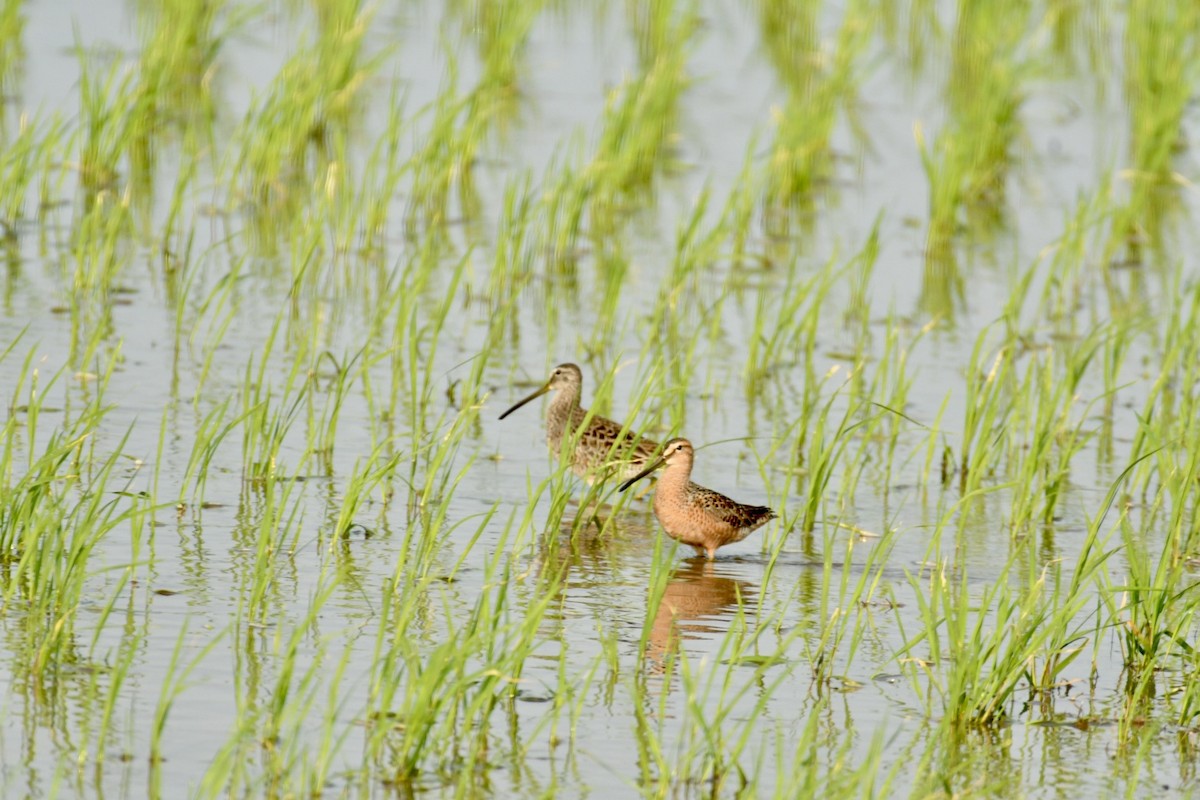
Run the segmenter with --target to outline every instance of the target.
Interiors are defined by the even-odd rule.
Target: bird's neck
[[[685,491],[690,482],[691,464],[684,461],[684,463],[669,465],[659,476],[656,491],[670,493]]]
[[[553,439],[560,440],[569,423],[574,429],[582,419],[585,414],[580,407],[580,393],[576,390],[564,389],[555,393],[548,407],[547,412],[548,431]]]

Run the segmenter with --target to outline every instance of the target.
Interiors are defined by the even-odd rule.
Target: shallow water
[[[1041,72],[1024,83],[1020,134],[994,225],[960,233],[950,266],[925,258],[930,186],[913,133],[918,124],[929,142],[947,119],[948,42],[931,37],[925,66],[910,67],[905,46],[875,37],[864,53],[854,125],[843,114],[832,138],[832,176],[783,234],[756,213],[749,239],[758,259],[705,261],[673,299],[675,330],[652,328],[686,221],[707,189],[706,226],[740,185],[748,146],[761,164],[785,90],[762,42],[753,4],[703,5],[669,161],[605,242],[585,242],[571,259],[538,261],[498,342],[491,324],[511,286],[492,287],[506,186],[526,174],[537,196],[559,168],[591,153],[609,92],[639,67],[625,4],[542,9],[529,34],[513,118],[489,137],[474,168],[480,211],[469,218],[452,202],[445,249],[427,284],[412,287],[418,311],[379,330],[381,287],[405,284],[433,226],[406,226],[407,183],[400,182],[379,247],[323,241],[314,258],[285,215],[260,220],[226,193],[241,121],[299,43],[316,37],[315,11],[283,2],[262,10],[221,44],[212,86],[216,118],[199,177],[186,189],[181,224],[192,253],[184,281],[165,275],[162,236],[184,147],[174,128],[160,137],[145,210],[121,242],[115,290],[94,294],[72,288],[80,201],[75,172],[50,194],[61,205],[17,224],[19,256],[7,271],[0,339],[18,343],[0,365],[5,386],[15,386],[27,354],[41,381],[63,370],[10,473],[81,411],[112,355],[117,354],[94,451],[127,455],[104,491],[145,492],[156,509],[140,538],[118,525],[92,553],[67,657],[51,670],[30,658],[36,626],[12,591],[0,622],[7,645],[0,681],[2,794],[110,796],[319,793],[341,795],[450,794],[463,784],[500,796],[657,793],[664,770],[673,797],[798,792],[805,764],[822,792],[877,752],[879,776],[896,773],[888,792],[1062,796],[1190,792],[1193,730],[1172,724],[1165,705],[1149,709],[1140,740],[1118,742],[1124,661],[1114,633],[1070,665],[1061,691],[1010,702],[1011,719],[942,742],[936,669],[924,685],[909,678],[903,645],[923,623],[910,581],[931,578],[931,532],[947,513],[957,521],[934,548],[975,598],[1000,579],[1019,585],[1045,567],[1070,569],[1110,486],[1124,468],[1163,345],[1152,334],[1135,339],[1120,371],[1108,452],[1099,435],[1076,453],[1055,524],[1015,535],[1006,521],[1015,489],[997,474],[988,493],[953,513],[958,491],[921,480],[938,414],[951,447],[965,409],[964,377],[978,336],[994,326],[1021,275],[1059,241],[1080,197],[1102,193],[1105,176],[1127,167],[1129,128],[1118,69]],[[498,414],[565,360],[583,365],[585,401],[658,437],[684,433],[699,446],[694,479],[746,503],[773,505],[783,517],[706,565],[661,539],[647,502],[601,493],[599,505],[579,506],[586,489],[545,453],[541,401],[500,422]],[[423,655],[468,636],[472,609],[493,597],[503,651],[525,618],[537,624],[527,660],[491,718],[482,760],[473,742],[422,763],[415,778],[396,780],[396,761],[364,756],[377,725],[372,682],[394,621],[385,589],[430,534],[437,537],[404,639]],[[436,3],[379,8],[365,41],[383,59],[346,134],[354,178],[370,184],[369,154],[386,133],[390,98],[399,92],[412,125],[396,143],[406,154],[425,139],[432,104],[447,87],[446,47],[456,53],[460,92],[479,79],[479,54],[461,19]],[[840,416],[849,402],[839,390],[858,362],[873,377],[892,330],[907,350],[911,385],[893,463],[877,449],[843,450],[814,534],[794,527],[805,498],[787,490],[788,438],[815,377]],[[77,121],[81,49],[97,71],[140,51],[138,3],[26,6],[24,69],[14,78],[7,120],[25,111]],[[1033,307],[1017,314],[1036,329],[1028,360],[1111,319],[1162,306],[1173,295],[1173,266],[1194,282],[1191,192],[1182,192],[1163,246],[1143,267],[1111,272],[1128,308],[1084,278],[1069,317],[1052,325]],[[865,327],[853,315],[851,280],[836,280],[825,300],[811,361],[797,343],[759,384],[746,381],[759,304],[780,303],[789,284],[860,252],[878,219],[879,253],[868,283]],[[201,490],[188,468],[207,417],[230,402],[224,424],[251,407],[250,388],[285,406],[310,373],[316,375],[266,481],[245,480],[240,428],[215,445]],[[334,535],[350,482],[378,446],[402,466],[355,511],[348,536]],[[431,448],[458,423],[466,430],[439,473],[454,477],[422,507],[411,506],[406,481],[422,482],[429,467],[414,442]],[[331,454],[310,458],[304,442],[334,403],[337,369],[362,351],[373,360],[350,369]],[[822,630],[833,614],[848,615],[862,631],[856,648],[832,648],[831,682],[813,681]],[[1090,405],[1106,388],[1092,373],[1079,385],[1076,414],[1103,420]],[[739,753],[715,781],[698,779],[706,752]],[[100,709],[120,658],[129,663],[107,724]],[[840,602],[862,575],[879,576],[869,604]],[[484,394],[470,399],[458,384],[482,357]],[[159,759],[151,757],[152,720],[170,696]],[[860,452],[875,458],[849,492],[841,479]],[[843,9],[832,4],[822,18],[822,40],[832,36]],[[679,386],[654,360],[665,352],[687,383]],[[449,295],[453,309],[436,337],[435,310]],[[818,731],[812,751],[796,752],[810,725]],[[1121,18],[1110,8],[1108,37],[1120,38]],[[1057,279],[1038,271],[1032,298]],[[615,280],[620,294],[610,314],[603,299]],[[658,742],[636,741],[640,718]]]

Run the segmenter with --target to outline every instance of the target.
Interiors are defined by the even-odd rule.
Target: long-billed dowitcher
[[[639,473],[630,478],[618,488],[621,492],[665,463],[666,467],[656,486],[653,508],[655,515],[668,535],[713,560],[719,547],[742,540],[777,515],[768,507],[743,505],[719,493],[693,483],[690,479],[694,457],[693,445],[685,438],[676,438],[667,442],[660,457]]]
[[[552,455],[558,455],[561,451],[563,437],[578,434],[571,457],[573,471],[591,483],[611,467],[620,478],[628,477],[642,468],[657,451],[659,447],[657,443],[626,430],[622,436],[622,425],[599,415],[593,415],[584,429],[580,431],[588,412],[581,407],[582,375],[580,368],[572,363],[563,363],[554,368],[548,381],[541,388],[512,406],[499,416],[502,420],[521,407],[548,392],[556,392],[546,411],[547,444]]]

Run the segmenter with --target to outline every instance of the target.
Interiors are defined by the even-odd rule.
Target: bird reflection
[[[755,588],[751,583],[734,577],[727,563],[717,563],[701,558],[687,560],[672,574],[655,614],[650,633],[648,654],[658,669],[662,669],[664,660],[677,649],[683,641],[701,639],[714,634],[723,634],[728,628],[728,620],[740,605],[751,602],[755,595]]]

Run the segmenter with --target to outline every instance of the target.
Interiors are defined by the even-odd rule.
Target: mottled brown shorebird
[[[546,411],[547,444],[552,455],[560,454],[564,436],[577,435],[571,458],[572,470],[590,484],[610,470],[623,479],[634,474],[644,467],[659,449],[659,444],[629,431],[622,432],[623,425],[595,414],[581,431],[587,412],[581,405],[583,376],[579,367],[571,362],[556,366],[545,385],[501,414],[501,420],[526,404],[549,392],[556,392]]]
[[[690,479],[694,457],[693,445],[685,438],[676,438],[667,442],[660,457],[643,470],[626,481],[618,488],[621,492],[665,463],[666,469],[658,480],[653,505],[655,515],[668,535],[711,559],[715,558],[716,549],[728,544],[739,542],[777,515],[768,507],[743,505],[719,493],[693,483]]]

